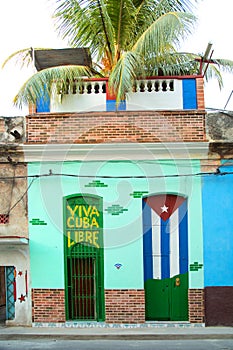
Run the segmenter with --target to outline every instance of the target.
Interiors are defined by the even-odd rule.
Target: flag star
[[[161,207],[162,211],[162,214],[164,212],[168,213],[168,208],[165,204],[163,205],[165,206]]]

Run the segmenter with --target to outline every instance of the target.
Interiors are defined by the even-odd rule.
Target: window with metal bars
[[[85,246],[78,244],[77,247],[73,247],[71,256],[67,257],[67,286],[68,298],[69,302],[68,305],[68,309],[69,319],[90,320],[95,320],[97,311],[96,306],[97,299],[96,286],[96,282],[97,278],[96,273],[98,269],[97,265],[98,263],[97,254],[94,252],[90,252],[86,251]]]

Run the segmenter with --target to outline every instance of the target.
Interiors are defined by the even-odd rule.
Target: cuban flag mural
[[[188,243],[187,220],[187,198],[171,194],[162,194],[160,195],[151,196],[143,199],[143,242],[144,264],[144,281],[151,279],[155,279],[160,280],[189,272],[188,271]]]
[[[143,239],[144,273],[145,303],[145,314],[146,320],[174,320],[184,321],[188,320],[188,244],[187,215],[187,198],[170,194],[163,194],[148,197],[143,199],[143,228],[144,232]]]

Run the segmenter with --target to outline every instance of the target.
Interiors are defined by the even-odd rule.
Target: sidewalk
[[[98,339],[117,340],[162,340],[185,339],[232,339],[233,342],[233,327],[197,327],[173,326],[167,325],[156,327],[157,326],[141,327],[137,327],[131,328],[131,325],[124,327],[117,327],[109,325],[109,327],[97,327],[93,326],[71,327],[73,326],[47,327],[26,327],[0,326],[0,340],[21,340],[37,338],[44,339],[55,339],[78,340],[94,340]]]

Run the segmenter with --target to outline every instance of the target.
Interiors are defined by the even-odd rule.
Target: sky
[[[27,115],[28,109],[26,108],[20,109],[13,107],[12,101],[17,92],[22,85],[33,73],[32,69],[20,69],[20,67],[10,64],[1,69],[2,64],[7,57],[12,53],[18,50],[31,47],[54,48],[64,48],[68,46],[67,42],[61,40],[55,30],[52,18],[52,0],[9,0],[1,2],[0,17],[0,116],[14,116]],[[212,42],[213,58],[225,58],[233,60],[233,44],[231,23],[232,25],[233,0],[200,0],[200,4],[197,6],[196,13],[198,20],[192,34],[181,46],[182,50],[203,54],[207,46],[208,42]],[[213,80],[205,85],[205,94],[206,108],[220,109],[224,108],[233,89],[233,74],[223,74],[224,87],[220,92],[217,82]],[[233,110],[233,93],[226,107],[227,110]]]

